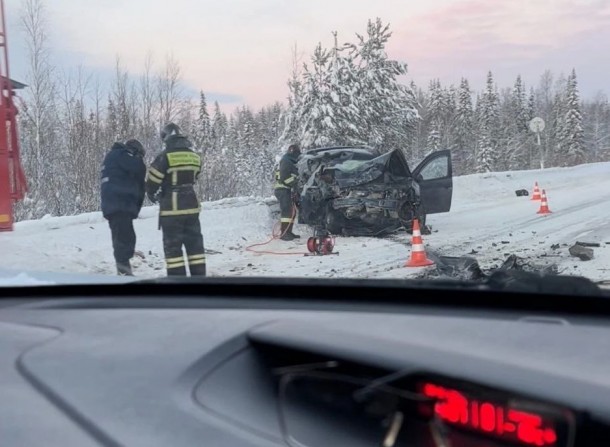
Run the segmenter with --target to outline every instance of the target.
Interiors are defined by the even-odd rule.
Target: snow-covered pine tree
[[[492,172],[496,161],[495,152],[495,148],[492,143],[489,136],[489,132],[483,127],[484,131],[479,135],[478,142],[478,151],[477,166],[476,170],[480,173],[485,173]]]
[[[590,161],[600,161],[607,160],[610,153],[610,105],[606,94],[599,92],[593,100],[583,104],[583,121],[585,124],[585,145],[590,155]]]
[[[498,155],[497,151],[498,147],[499,131],[498,100],[498,95],[491,70],[487,77],[486,87],[481,97],[479,115],[479,132],[477,158],[477,172],[490,172],[494,170]]]
[[[417,104],[414,91],[407,85],[400,82],[399,78],[407,75],[407,65],[398,61],[390,59],[385,51],[385,47],[392,34],[389,29],[389,25],[384,25],[378,17],[375,21],[368,20],[366,36],[358,35],[357,52],[357,64],[361,71],[359,78],[361,83],[360,103],[365,105],[361,111],[369,125],[368,143],[374,146],[387,149],[408,144],[415,130],[416,121],[419,117],[417,111]]]
[[[536,98],[535,91],[533,87],[531,87],[527,105],[527,110],[528,130],[529,128],[529,123],[536,115]]]
[[[512,104],[514,117],[517,127],[517,131],[521,134],[527,133],[529,120],[528,119],[526,89],[521,77],[521,75],[518,75],[513,88],[512,97]]]
[[[330,54],[320,43],[314,51],[311,61],[311,67],[304,65],[304,87],[303,98],[300,109],[299,121],[300,125],[299,132],[299,139],[304,148],[320,147],[331,143],[335,125],[331,114],[333,109],[328,105],[331,101],[329,91],[329,66]]]
[[[427,119],[429,119],[429,130],[426,147],[428,153],[439,150],[441,147],[445,131],[444,122],[444,118],[446,111],[446,107],[444,93],[439,80],[435,79],[430,82],[428,94],[430,99]]]
[[[457,107],[457,91],[454,85],[452,84],[447,88],[443,89],[443,124],[444,132],[443,139],[441,144],[444,149],[449,149],[453,147],[455,138],[454,131]]]
[[[361,74],[355,64],[354,58],[355,54],[354,47],[348,44],[339,46],[336,31],[334,35],[334,46],[331,52],[331,58],[329,64],[330,69],[329,90],[330,101],[328,105],[330,110],[330,115],[334,124],[334,134],[332,138],[335,143],[343,145],[363,145],[366,141],[368,123],[365,118],[367,115],[366,104],[361,101],[362,86],[360,80]]]
[[[207,153],[205,164],[205,175],[203,179],[204,185],[203,190],[205,195],[203,196],[205,200],[216,200],[230,195],[229,191],[232,180],[228,178],[230,175],[230,160],[228,160],[227,142],[228,122],[226,115],[221,110],[217,100],[214,104],[214,109],[211,122],[211,142],[210,147]]]
[[[526,169],[530,169],[535,168],[539,158],[539,148],[537,144],[537,140],[529,127],[529,124],[534,117],[536,117],[536,97],[534,88],[531,86],[526,106],[525,117],[526,115],[527,127],[524,135],[525,137],[525,152],[527,161],[524,167]],[[542,144],[542,135],[541,137],[541,146]]]
[[[512,88],[504,88],[499,92],[498,101],[498,112],[499,124],[497,146],[495,161],[494,170],[504,171],[512,169],[515,161],[518,146],[517,141],[517,124],[515,120],[512,91]]]
[[[437,151],[441,149],[441,139],[440,124],[436,121],[431,123],[430,130],[428,134],[427,145],[426,143],[427,154]]]
[[[410,88],[415,94],[417,110],[419,118],[415,124],[412,139],[412,145],[410,150],[407,154],[409,162],[413,165],[423,159],[427,146],[427,138],[429,130],[430,121],[429,117],[430,99],[426,92],[422,89],[417,87],[414,82],[411,82]]]
[[[260,131],[259,140],[261,157],[260,158],[259,191],[261,196],[272,194],[273,176],[276,156],[282,152],[280,147],[275,143],[280,139],[283,130],[282,121],[284,110],[281,103],[276,103],[271,106],[261,109],[256,116],[257,125]]]
[[[565,125],[566,112],[567,108],[565,99],[564,92],[557,91],[555,94],[552,105],[551,126],[550,136],[551,144],[545,158],[550,159],[550,165],[555,166],[565,166],[565,149],[564,144],[566,124]]]
[[[454,171],[459,175],[471,172],[474,166],[474,143],[473,126],[474,114],[472,102],[472,94],[467,78],[462,78],[457,95],[457,104],[454,131],[454,143],[452,148]]]
[[[218,101],[215,101],[214,106],[214,110],[211,123],[211,145],[215,150],[220,151],[224,148],[227,135],[228,121],[226,116],[221,110]]]
[[[194,124],[194,127],[191,133],[194,145],[204,156],[211,143],[211,123],[206,97],[204,92],[200,91],[199,103],[197,119]]]
[[[527,102],[525,88],[520,74],[514,84],[512,91],[508,94],[504,95],[501,107],[501,126],[502,140],[501,145],[503,149],[501,155],[504,155],[504,164],[501,168],[510,170],[523,169],[529,167],[529,152],[527,146],[529,119],[528,121]]]
[[[211,123],[209,113],[207,107],[207,101],[204,92],[200,90],[198,112],[197,117],[190,132],[194,148],[202,157],[202,171],[198,183],[198,189],[201,197],[205,196],[205,189],[208,183],[206,178],[208,174],[207,165],[211,162],[208,158],[208,153],[210,149],[211,139]]]
[[[586,149],[584,143],[584,135],[583,122],[576,73],[574,68],[567,81],[565,122],[564,137],[562,146],[565,163],[569,166],[585,163],[587,159]]]

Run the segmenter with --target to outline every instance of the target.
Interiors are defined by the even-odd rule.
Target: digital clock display
[[[558,429],[554,420],[550,417],[534,412],[521,410],[499,402],[476,397],[469,393],[429,382],[419,384],[419,391],[424,395],[435,400],[434,410],[436,417],[448,424],[487,435],[513,444],[527,446],[554,447],[558,446]]]

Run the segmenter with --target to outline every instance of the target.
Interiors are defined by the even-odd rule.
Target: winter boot
[[[284,241],[291,241],[295,239],[294,235],[290,232],[290,224],[282,221],[281,226],[281,235],[280,239]]]
[[[118,261],[116,265],[117,267],[117,274],[120,276],[134,276],[132,270],[132,269],[130,264],[128,260],[126,263],[119,262]]]
[[[295,224],[291,223],[288,225],[287,234],[291,235],[293,239],[300,239],[300,235],[294,234],[292,230],[294,225]]]

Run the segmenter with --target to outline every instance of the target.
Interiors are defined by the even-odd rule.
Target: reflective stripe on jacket
[[[176,216],[192,214],[198,214],[201,208],[194,186],[201,171],[201,157],[190,149],[190,143],[184,136],[176,136],[187,141],[189,143],[170,145],[154,160],[148,171],[146,183],[147,193],[151,197],[159,193],[160,216]]]

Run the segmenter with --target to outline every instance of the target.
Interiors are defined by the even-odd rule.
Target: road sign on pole
[[[545,123],[543,119],[539,117],[535,117],[530,121],[529,126],[532,132],[537,133],[537,134],[541,132],[545,129]]]
[[[545,123],[543,119],[539,117],[535,117],[529,122],[529,126],[530,130],[536,134],[537,140],[537,144],[539,148],[540,160],[540,169],[544,169],[545,155],[543,149],[541,145],[540,133],[545,129]]]

